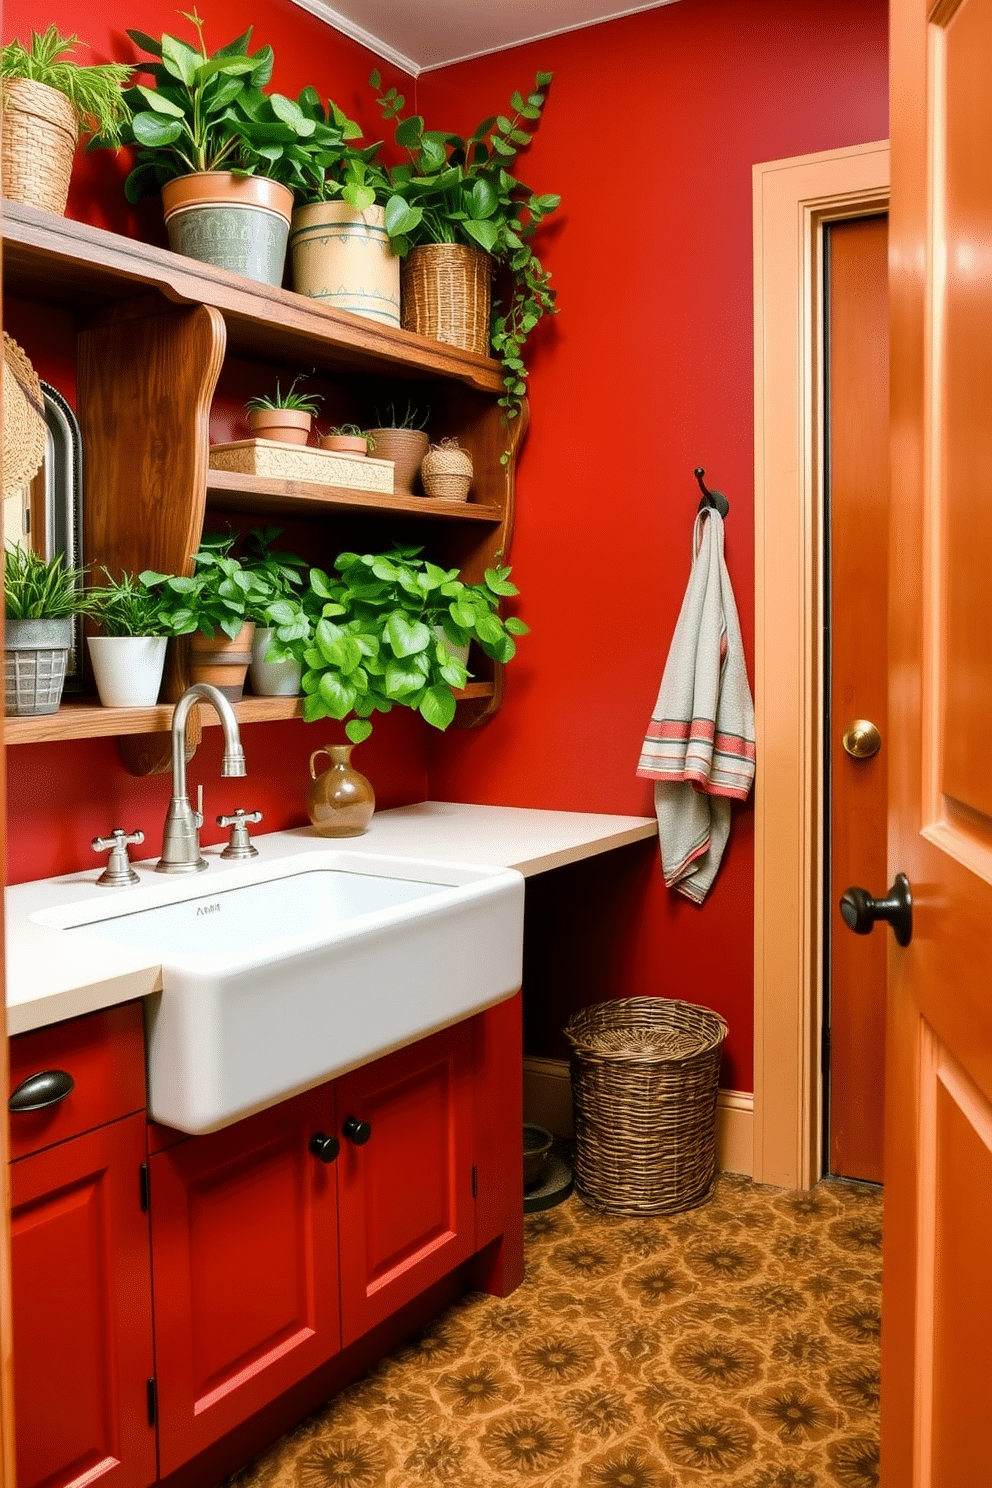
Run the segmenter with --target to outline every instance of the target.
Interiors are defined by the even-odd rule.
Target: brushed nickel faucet
[[[246,776],[247,770],[236,717],[230,704],[219,689],[208,683],[193,683],[184,693],[175,706],[172,723],[172,772],[173,788],[164,828],[162,854],[155,871],[167,873],[185,873],[205,870],[209,866],[200,853],[199,830],[203,821],[202,812],[191,807],[187,792],[185,746],[185,728],[190,708],[198,702],[210,702],[216,711],[223,727],[225,745],[221,768],[222,776]]]

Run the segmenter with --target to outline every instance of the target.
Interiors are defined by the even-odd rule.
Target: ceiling
[[[676,0],[647,0],[643,3],[618,4],[609,0],[428,0],[346,0],[294,0],[297,5],[368,47],[412,76],[434,68],[633,13],[649,10]]]

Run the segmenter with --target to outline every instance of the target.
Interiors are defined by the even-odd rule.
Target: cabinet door
[[[335,1166],[309,1151],[312,1137],[335,1132],[333,1086],[326,1085],[213,1134],[192,1138],[151,1156],[151,1207],[161,1472],[164,1477],[325,1361],[339,1348]]]
[[[148,1418],[148,1382],[154,1373],[147,1217],[141,1210],[140,1168],[144,1158],[144,1115],[139,1113],[11,1164],[15,1429],[18,1488],[104,1485],[108,1488],[145,1488],[156,1479],[155,1431]]]
[[[471,1024],[466,1021],[342,1077],[336,1084],[341,1143],[338,1172],[341,1213],[341,1298],[343,1342],[346,1346],[467,1258],[474,1250]],[[358,1123],[357,1141],[348,1135],[351,1123]]]

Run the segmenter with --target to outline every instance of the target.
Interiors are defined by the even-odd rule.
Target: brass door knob
[[[867,759],[876,754],[881,746],[881,735],[875,724],[865,719],[856,719],[847,725],[842,736],[843,749],[855,759]]]

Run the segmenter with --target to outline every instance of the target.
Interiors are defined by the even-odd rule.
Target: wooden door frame
[[[755,1181],[791,1188],[810,1187],[821,1175],[820,1037],[822,1022],[823,755],[822,736],[823,497],[822,474],[823,227],[828,223],[887,210],[889,195],[889,142],[879,142],[759,164],[753,166],[755,402],[755,697],[756,731],[754,942],[754,1093],[753,1174]]]

